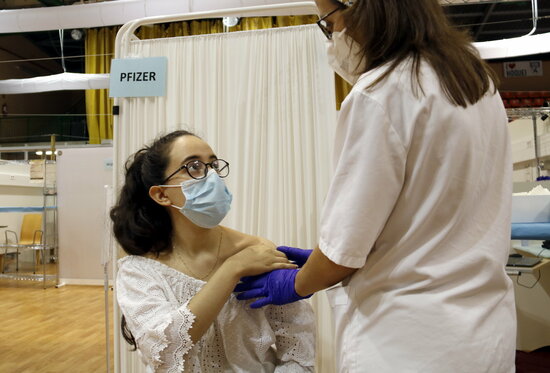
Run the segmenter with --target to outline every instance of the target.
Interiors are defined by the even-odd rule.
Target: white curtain
[[[327,64],[323,36],[315,25],[178,38],[132,41],[129,57],[168,56],[168,80],[166,97],[156,98],[129,98],[120,100],[120,115],[115,127],[115,170],[120,182],[124,161],[134,152],[160,134],[177,129],[191,130],[210,144],[219,157],[230,162],[231,172],[226,181],[234,197],[232,210],[222,224],[247,233],[265,237],[278,244],[309,248],[317,246],[319,217],[331,174],[332,136],[336,120],[333,72]],[[329,310],[324,293],[311,298],[318,317],[318,372],[333,373],[332,329]],[[114,350],[120,352],[120,372],[139,372],[136,355],[128,352],[128,347],[120,339]]]

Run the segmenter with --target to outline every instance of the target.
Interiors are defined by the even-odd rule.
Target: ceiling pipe
[[[73,90],[105,89],[109,87],[109,74],[90,74],[68,73],[67,72],[53,75],[22,79],[14,79],[0,80],[0,94],[17,94],[34,93],[54,91]]]
[[[479,50],[480,54],[483,59],[495,59],[515,57],[530,55],[535,55],[550,52],[550,32],[541,34],[491,41],[474,43],[474,46]]]
[[[304,0],[114,0],[88,4],[75,4],[62,6],[9,10],[0,10],[0,33],[16,33],[77,28],[85,28],[121,25],[135,19],[156,16],[212,11],[223,9],[300,2]],[[283,10],[280,15],[287,15]]]

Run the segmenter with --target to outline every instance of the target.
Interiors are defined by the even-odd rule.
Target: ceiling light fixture
[[[83,32],[79,29],[72,29],[70,33],[72,39],[77,40],[77,41],[82,39],[83,35]]]
[[[233,27],[237,25],[239,23],[240,19],[239,17],[223,17],[223,25],[227,27]]]

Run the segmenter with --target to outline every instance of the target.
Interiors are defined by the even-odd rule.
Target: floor
[[[45,290],[42,281],[18,281],[0,277],[0,304],[2,308],[0,328],[0,373],[88,373],[107,372],[105,325],[105,307],[103,286],[64,286],[57,289],[51,281]],[[536,373],[549,372],[550,360],[550,351],[549,347],[529,353],[519,351],[516,360],[518,373]],[[110,336],[110,372],[113,372],[113,354],[112,301],[112,292],[109,296]],[[22,265],[21,274],[32,273],[32,268]],[[48,264],[47,273],[55,273],[55,265]],[[8,263],[7,272],[13,272],[15,263]]]
[[[58,373],[62,372],[83,373],[107,372],[105,325],[105,307],[103,286],[65,286],[58,288],[50,286],[45,290],[41,281],[19,281],[2,278],[0,282],[0,303],[2,308],[0,328],[0,373]],[[110,337],[111,373],[113,370],[112,350],[113,342],[111,317]],[[109,316],[112,316],[112,297],[109,297],[110,307]]]

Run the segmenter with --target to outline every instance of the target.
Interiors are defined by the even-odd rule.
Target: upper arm
[[[189,333],[194,321],[194,316],[187,307],[187,303],[181,305],[170,302],[165,294],[165,290],[160,282],[143,268],[126,265],[119,269],[116,282],[117,300],[128,326],[136,341],[138,348],[147,364],[155,368],[180,367],[183,371],[184,356],[193,346]],[[180,354],[174,354],[174,351],[180,351]]]
[[[367,256],[382,230],[394,207],[404,183],[406,164],[406,149],[400,136],[395,129],[383,107],[378,102],[366,95],[356,93],[340,114],[336,140],[335,152],[337,156],[334,173],[321,217],[320,238],[319,246],[323,253],[334,263],[352,268],[359,268],[363,266]]]
[[[136,333],[135,337],[139,337],[143,329],[149,324],[156,320],[150,316],[160,313],[165,313],[170,311],[174,308],[168,301],[160,282],[156,281],[152,275],[141,268],[133,265],[130,263],[126,263],[118,271],[116,284],[117,300],[120,307],[127,320],[129,326]]]

